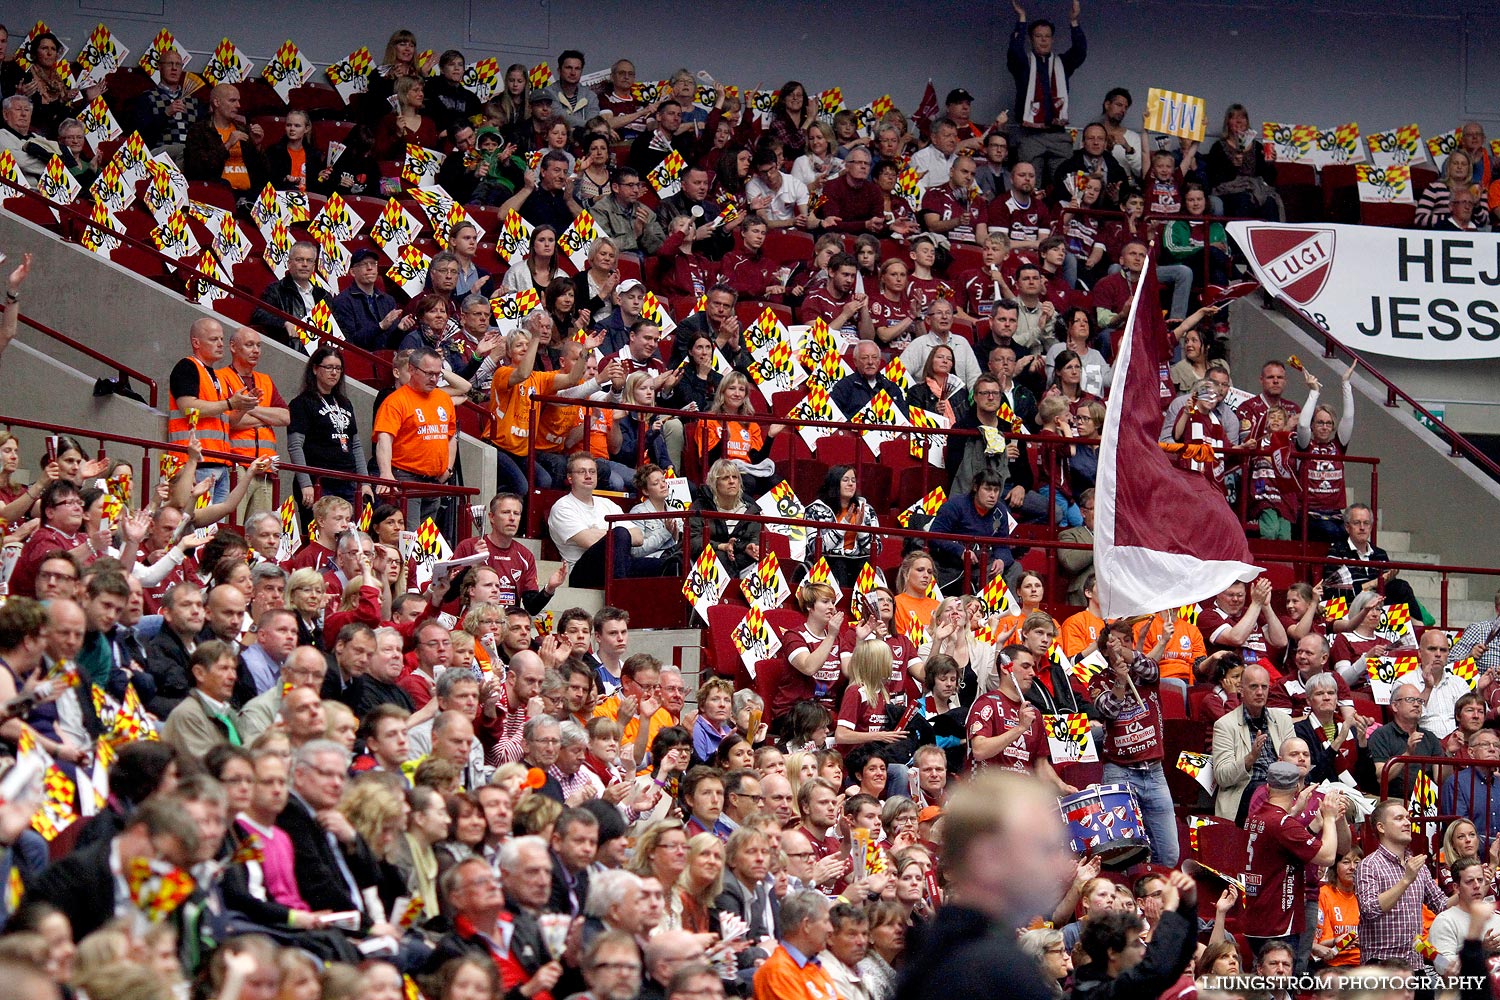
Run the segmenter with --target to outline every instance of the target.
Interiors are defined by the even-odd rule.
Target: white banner
[[[1298,225],[1238,221],[1226,224],[1229,233],[1247,257],[1257,281],[1300,314],[1356,351],[1426,361],[1456,361],[1500,357],[1500,305],[1495,292],[1500,285],[1500,235],[1480,232],[1428,232],[1350,225]]]

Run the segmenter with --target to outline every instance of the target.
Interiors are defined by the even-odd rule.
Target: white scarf
[[[1038,64],[1041,58],[1032,52],[1028,55],[1029,72],[1026,92],[1028,96],[1023,106],[1022,125],[1041,127],[1048,125],[1040,104],[1041,90],[1038,75]],[[1058,126],[1066,124],[1069,116],[1069,101],[1066,74],[1058,54],[1054,51],[1048,57],[1051,79],[1051,87],[1055,111],[1051,125]]]

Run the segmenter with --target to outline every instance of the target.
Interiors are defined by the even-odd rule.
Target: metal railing
[[[168,452],[186,456],[190,450],[185,446],[94,429],[80,428],[32,419],[0,415],[0,425],[45,431],[100,442],[109,442],[143,450],[143,459],[138,469],[142,507],[150,506],[143,501],[151,495],[152,464],[149,460],[151,452]],[[389,488],[398,495],[418,497],[453,497],[478,495],[480,491],[475,487],[405,481],[277,461],[276,471],[306,474],[312,479],[316,490],[320,479],[337,479]],[[253,461],[237,456],[215,456],[216,463],[222,458],[230,467],[236,479],[241,469]],[[273,498],[280,503],[280,478],[271,475]],[[460,524],[464,524],[468,514],[466,504],[459,504]]]
[[[156,380],[137,370],[121,363],[105,354],[22,314],[18,318],[20,322],[43,335],[60,343],[92,359],[103,363],[119,372],[121,379],[132,378],[142,382],[149,391],[148,404],[154,409],[158,402],[158,384]]]
[[[986,537],[897,527],[859,525],[759,514],[693,508],[689,510],[633,513],[606,516],[605,521],[608,526],[651,520],[704,520],[704,545],[709,544],[708,521],[719,520],[761,524],[774,527],[800,527],[812,532],[808,542],[821,550],[821,530],[833,530],[871,535],[877,538],[916,539],[923,541],[951,541],[964,546],[960,594],[973,594],[975,569],[979,571],[978,585],[980,590],[989,581],[988,560],[976,567],[976,549],[1005,548],[1044,548],[1050,550],[1092,550],[1093,544],[1013,536]],[[605,603],[610,604],[611,587],[629,584],[629,577],[615,578],[612,546],[605,546]],[[684,577],[694,561],[690,546],[684,545],[682,555]],[[877,555],[872,551],[868,561],[874,563]]]

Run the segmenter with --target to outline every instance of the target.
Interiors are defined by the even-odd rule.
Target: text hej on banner
[[[1458,361],[1500,357],[1500,235],[1478,232],[1424,232],[1355,225],[1298,225],[1238,221],[1227,224],[1227,230],[1246,256],[1257,281],[1298,313],[1354,350],[1415,360]]]

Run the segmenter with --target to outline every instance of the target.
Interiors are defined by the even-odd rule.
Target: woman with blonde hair
[[[1485,204],[1485,199],[1473,184],[1473,161],[1466,149],[1458,148],[1450,154],[1444,166],[1443,176],[1427,185],[1416,204],[1414,222],[1418,228],[1435,228],[1451,217],[1450,211],[1452,192],[1461,188],[1480,194],[1476,201],[1472,221],[1477,228],[1483,230],[1488,229],[1490,222],[1490,214]]]
[[[927,642],[918,647],[918,659],[924,663],[933,655],[942,655],[952,659],[958,669],[958,698],[961,705],[966,711],[978,696],[998,687],[1000,678],[997,667],[997,647],[977,637],[964,598],[946,598],[932,613]],[[921,679],[925,677],[913,666],[913,675]]]
[[[302,568],[293,572],[287,579],[284,593],[287,607],[297,613],[298,645],[313,645],[322,651],[328,652],[324,638],[323,617],[328,598],[326,581],[321,573],[311,568]]]
[[[281,971],[281,983],[276,1000],[321,1000],[323,988],[323,965],[309,953],[298,948],[282,948],[276,958]]]
[[[347,705],[331,700],[324,703],[325,713],[325,737],[353,753],[360,720]]]
[[[707,761],[713,757],[723,739],[735,732],[733,713],[734,688],[731,682],[721,677],[713,677],[701,684],[697,693],[696,700],[699,710],[693,729],[693,754],[698,761]]]
[[[785,756],[786,777],[791,788],[794,813],[798,812],[796,804],[798,792],[805,781],[817,776],[817,763],[816,752],[812,750],[794,750]]]
[[[712,546],[727,571],[736,577],[753,572],[762,555],[759,543],[762,525],[758,522],[703,516],[704,513],[715,512],[746,514],[756,512],[745,500],[742,491],[742,473],[733,461],[722,457],[710,467],[706,483],[708,495],[695,501],[689,511],[688,540],[690,554],[695,560],[707,546]]]
[[[872,641],[857,644],[846,666],[847,683],[841,701],[835,733],[835,744],[843,748],[866,744],[887,744],[899,741],[904,737],[903,733],[886,731],[888,706],[886,687],[892,675],[893,659],[890,648],[884,642]]]
[[[338,811],[365,841],[377,859],[388,860],[393,856],[393,849],[397,839],[405,831],[408,809],[404,797],[378,776],[354,781],[346,790],[338,806]]]
[[[756,498],[774,483],[775,468],[769,457],[770,442],[785,429],[784,425],[774,423],[768,427],[758,422],[716,418],[720,414],[730,417],[756,415],[750,400],[751,382],[742,372],[732,371],[720,381],[707,415],[693,425],[695,446],[700,460],[703,464],[725,460],[732,462],[745,479],[744,492]]]
[[[719,933],[719,922],[716,901],[723,889],[724,845],[714,833],[704,831],[687,840],[686,864],[673,890],[681,907],[681,929],[693,933]]]
[[[682,903],[680,895],[671,889],[677,885],[687,865],[688,839],[683,821],[674,817],[656,821],[645,827],[639,835],[633,856],[625,868],[643,878],[655,878],[666,891],[666,907],[657,931],[682,929]]]
[[[515,836],[536,835],[549,839],[558,818],[564,810],[561,803],[544,795],[538,794],[529,794],[519,799],[513,810],[513,831]]]
[[[919,624],[925,629],[939,606],[939,597],[933,596],[936,586],[936,566],[931,554],[924,549],[907,553],[895,575],[895,631],[910,636],[913,623]]]
[[[438,128],[433,119],[424,113],[426,99],[424,78],[418,76],[401,76],[394,81],[392,91],[396,101],[395,109],[380,119],[374,131],[374,153],[378,160],[398,160],[404,158],[408,144],[430,149],[435,149],[439,139]]]

